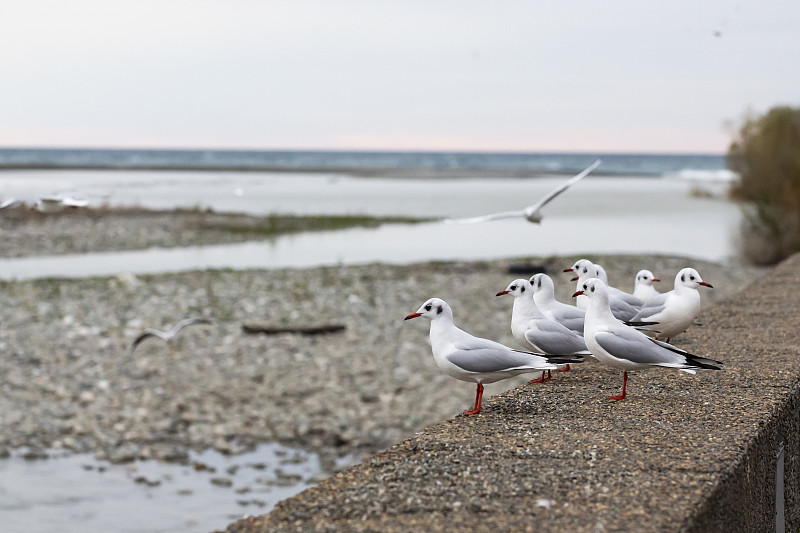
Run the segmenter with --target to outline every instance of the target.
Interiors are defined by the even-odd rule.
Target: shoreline
[[[144,250],[152,248],[175,248],[261,241],[299,233],[329,231],[356,228],[374,228],[384,224],[414,224],[427,222],[421,218],[391,216],[329,215],[324,216],[275,214],[262,216],[240,213],[218,212],[208,208],[155,210],[138,207],[113,207],[101,206],[49,214],[18,208],[0,210],[0,258],[17,258],[121,251]]]

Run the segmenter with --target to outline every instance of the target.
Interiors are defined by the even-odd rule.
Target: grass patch
[[[423,219],[403,217],[376,217],[357,215],[325,216],[318,215],[312,216],[279,215],[275,214],[266,217],[228,218],[224,217],[213,220],[205,220],[202,225],[204,229],[210,229],[229,232],[234,234],[258,237],[271,237],[285,234],[314,231],[327,231],[347,229],[357,227],[370,228],[377,227],[383,224],[411,224],[427,222],[432,219]]]

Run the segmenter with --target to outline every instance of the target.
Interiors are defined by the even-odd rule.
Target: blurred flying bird
[[[542,219],[541,209],[547,204],[570,187],[582,179],[601,164],[601,160],[599,159],[580,173],[566,181],[551,191],[536,203],[521,210],[504,212],[469,218],[451,219],[445,219],[445,223],[476,223],[509,218],[517,218],[522,217],[533,223],[540,223]]]
[[[151,328],[147,328],[140,333],[133,342],[130,349],[131,354],[141,342],[147,338],[152,336],[157,337],[166,342],[170,342],[182,329],[188,326],[197,324],[212,325],[213,321],[204,317],[192,317],[183,320],[174,325],[171,329],[164,331]]]

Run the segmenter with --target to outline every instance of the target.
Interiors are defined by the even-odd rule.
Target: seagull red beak
[[[509,293],[509,291],[508,290],[504,290],[499,292],[495,295],[498,296],[505,295]]]
[[[572,278],[571,277],[570,281],[576,281],[580,278],[577,276],[576,276]]]
[[[583,295],[584,293],[584,291],[580,290],[578,291],[577,291],[571,296],[574,298],[580,295]]]
[[[657,278],[654,277],[652,280],[654,282],[660,282],[661,280]]]
[[[407,320],[419,317],[421,316],[421,313],[413,313],[408,315],[403,319],[406,320]]]
[[[569,267],[571,268],[567,268],[562,271],[564,272],[573,272],[573,268]]]
[[[700,282],[698,284],[709,288],[713,288],[713,286],[711,284],[704,281]]]

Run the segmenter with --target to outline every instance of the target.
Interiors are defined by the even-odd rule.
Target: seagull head
[[[660,282],[660,279],[656,278],[651,271],[644,269],[639,271],[636,275],[635,280],[635,285],[641,285],[652,286],[652,282]]]
[[[542,273],[534,274],[530,279],[530,283],[534,292],[537,293],[545,288],[550,287],[554,290],[553,280],[547,275]]]
[[[597,278],[590,278],[583,281],[579,289],[573,295],[573,297],[584,295],[590,298],[600,295],[606,295],[607,299],[607,286],[603,281]]]
[[[713,288],[712,284],[703,281],[698,272],[692,268],[684,268],[676,274],[675,283],[675,287],[682,286],[695,289],[699,286],[704,286],[709,288]]]
[[[423,317],[434,320],[446,317],[450,317],[452,320],[452,312],[450,307],[444,300],[437,298],[432,298],[428,300],[414,313],[407,315],[404,320],[407,320],[419,317]]]
[[[527,295],[532,295],[533,290],[529,281],[522,279],[516,279],[509,284],[506,289],[497,293],[496,296],[499,296],[509,294],[516,298]]]
[[[570,281],[576,281],[580,279],[587,279],[590,277],[595,277],[597,272],[593,263],[587,259],[580,259],[571,266],[563,271],[566,272],[573,272],[576,274]]]

